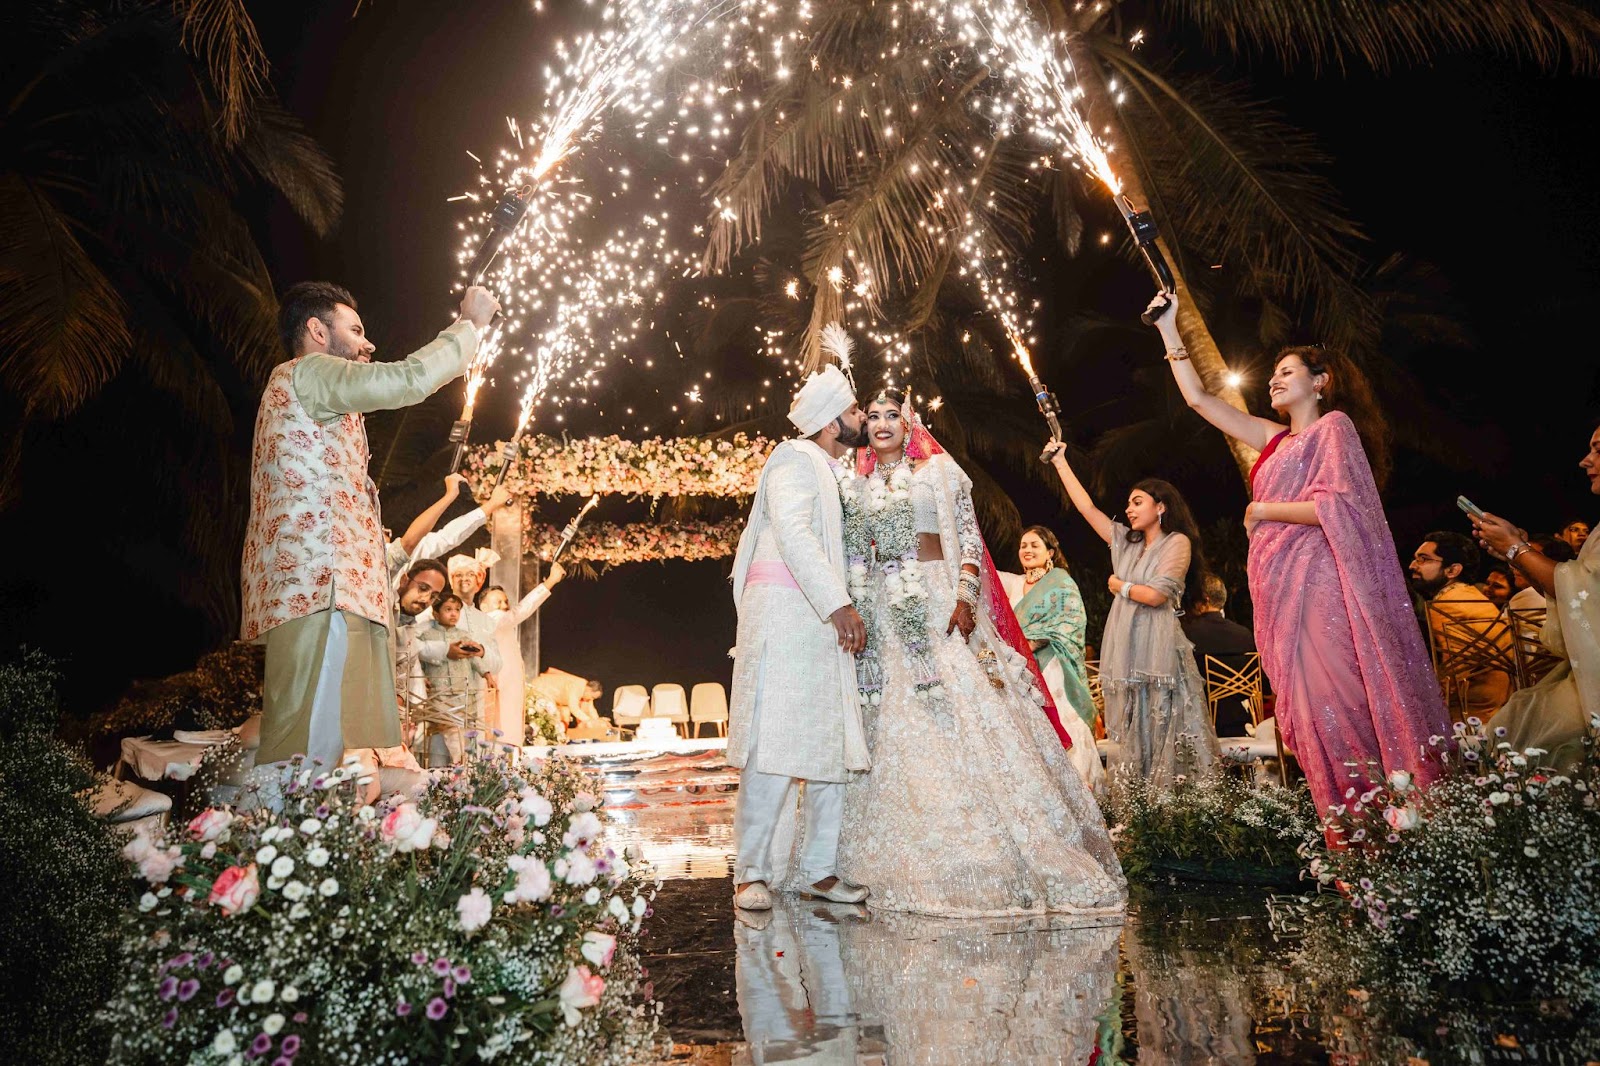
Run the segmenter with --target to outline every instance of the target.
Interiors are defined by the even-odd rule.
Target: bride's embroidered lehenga
[[[865,474],[844,481],[847,554],[851,555],[852,595],[868,623],[869,646],[857,662],[873,768],[847,785],[839,867],[841,878],[871,888],[870,906],[949,917],[1053,912],[1119,918],[1125,907],[1126,884],[1097,803],[1068,758],[1067,740],[982,543],[971,501],[971,481],[918,425],[909,454],[932,455],[913,472],[905,463],[886,476],[863,463]],[[956,602],[957,575],[963,563],[978,564],[984,583],[971,642],[945,632]],[[939,533],[943,561],[916,562],[916,533]]]

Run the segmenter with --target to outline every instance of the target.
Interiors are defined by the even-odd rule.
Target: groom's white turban
[[[810,437],[849,409],[856,401],[850,382],[837,366],[830,364],[809,376],[795,395],[788,416],[802,436]]]

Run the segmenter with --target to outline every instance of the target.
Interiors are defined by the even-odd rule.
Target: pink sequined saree
[[[1299,434],[1283,436],[1255,472],[1251,493],[1258,502],[1314,502],[1320,526],[1263,521],[1253,532],[1249,555],[1249,580],[1261,661],[1277,695],[1276,717],[1285,745],[1293,750],[1306,775],[1319,813],[1346,801],[1346,789],[1368,779],[1368,767],[1410,770],[1421,784],[1436,778],[1440,767],[1429,737],[1450,734],[1449,720],[1418,624],[1412,611],[1393,541],[1358,433],[1347,415],[1335,410]]]

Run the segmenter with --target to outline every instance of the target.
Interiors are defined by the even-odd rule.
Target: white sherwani
[[[762,470],[749,521],[740,539],[733,572],[733,592],[739,621],[730,707],[728,762],[743,769],[753,748],[757,750],[754,768],[762,773],[823,782],[842,782],[870,765],[860,715],[853,657],[840,648],[829,616],[850,603],[837,479],[827,454],[811,440],[789,440],[777,445]],[[785,569],[792,583],[771,579]]]

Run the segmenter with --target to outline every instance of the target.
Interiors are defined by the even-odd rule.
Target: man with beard
[[[401,739],[390,644],[391,594],[376,487],[368,474],[369,449],[362,414],[416,404],[465,371],[499,305],[486,289],[471,286],[462,297],[458,320],[427,345],[398,363],[376,363],[353,297],[344,288],[324,282],[304,282],[285,291],[278,320],[288,358],[268,378],[255,428],[249,521],[242,562],[243,640],[266,643],[261,742],[257,765],[280,764],[299,753],[332,768],[347,750],[396,747]]]
[[[1436,660],[1457,654],[1479,636],[1488,633],[1509,659],[1512,650],[1510,628],[1493,624],[1500,619],[1500,609],[1473,584],[1481,557],[1477,547],[1468,537],[1454,532],[1439,531],[1428,534],[1413,556],[1409,569],[1412,587],[1424,602],[1425,625]],[[1465,676],[1446,680],[1465,686],[1464,699],[1453,695],[1450,701],[1470,714],[1485,719],[1505,703],[1510,691],[1510,675],[1503,669],[1478,669]]]

